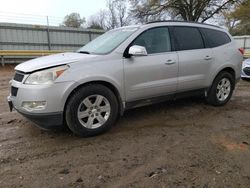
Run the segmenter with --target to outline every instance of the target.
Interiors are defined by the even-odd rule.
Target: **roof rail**
[[[222,29],[221,27],[215,25],[203,23],[192,21],[188,21],[174,20],[159,20],[155,21],[147,22],[146,24],[158,23],[165,22],[175,22],[186,23],[190,23],[204,25],[210,26]]]

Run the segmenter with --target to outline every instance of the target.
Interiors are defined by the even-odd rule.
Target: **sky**
[[[81,16],[87,18],[92,15],[96,13],[100,10],[106,8],[106,0],[2,0],[0,7],[0,22],[13,22],[24,23],[43,24],[47,24],[46,16],[49,16],[50,25],[56,25],[60,23],[66,15],[75,12],[80,13]]]

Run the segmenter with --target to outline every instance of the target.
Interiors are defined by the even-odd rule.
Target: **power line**
[[[49,16],[37,15],[21,13],[17,13],[5,12],[1,11],[0,14],[0,22],[8,22],[15,23],[28,24],[32,24],[47,25],[48,21],[49,22],[51,26],[56,26],[60,25],[63,21],[64,18],[63,17]]]

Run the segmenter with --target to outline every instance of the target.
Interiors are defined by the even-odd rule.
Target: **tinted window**
[[[197,28],[189,27],[184,27],[180,26],[182,27],[174,27],[174,30],[175,40],[177,43],[177,49],[180,50],[186,50],[199,49],[204,48],[204,43],[201,35],[199,30]]]
[[[168,28],[164,27],[159,27],[161,28],[156,28],[148,30],[143,33],[138,37],[135,40],[132,44],[132,45],[136,45],[143,46],[146,48],[148,54],[159,53],[172,51],[171,50],[170,36],[169,33]]]
[[[206,39],[206,45],[211,48],[220,46],[231,42],[231,40],[227,34],[223,32],[215,30],[209,29],[205,29],[203,28],[201,29]]]

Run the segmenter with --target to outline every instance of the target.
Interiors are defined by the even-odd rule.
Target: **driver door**
[[[178,78],[178,57],[176,52],[172,52],[171,49],[170,35],[167,27],[157,27],[145,31],[137,37],[134,41],[130,46],[136,45],[143,46],[146,48],[148,55],[146,56],[133,56],[129,58],[124,59],[125,88],[126,101],[130,102],[132,101],[149,98],[171,94],[176,92],[177,88]]]

